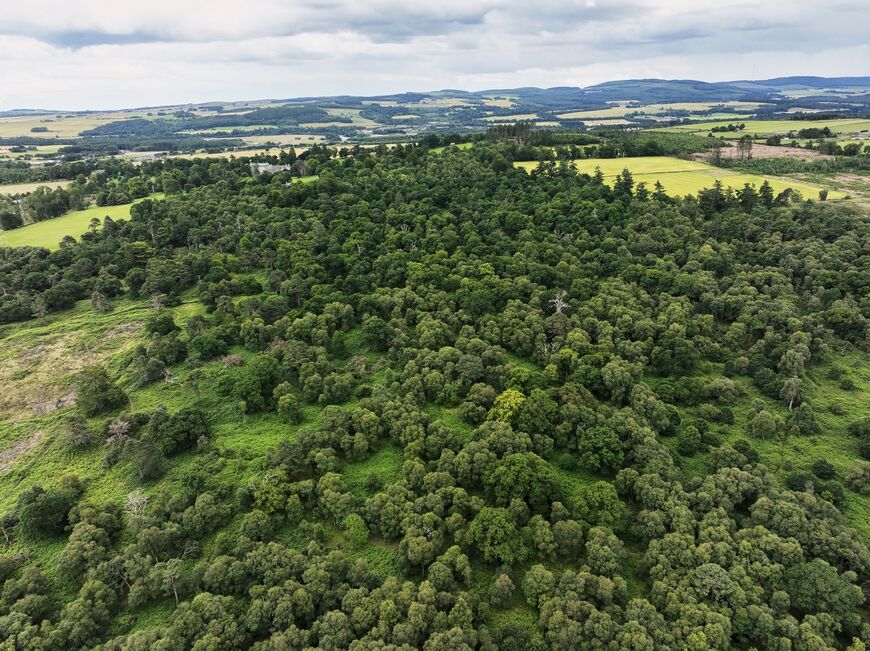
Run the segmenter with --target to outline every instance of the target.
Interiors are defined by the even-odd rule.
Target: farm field
[[[737,132],[723,132],[714,135],[728,138],[739,137],[743,135],[754,135],[783,134],[809,128],[817,128],[821,129],[827,126],[834,132],[840,134],[847,134],[870,130],[870,119],[864,119],[842,118],[844,119],[820,120],[740,120],[746,125],[744,130]],[[705,122],[665,127],[661,131],[692,133],[706,133],[715,127],[723,127],[733,123],[735,119],[712,122]]]
[[[483,118],[488,122],[496,123],[501,122],[512,122],[524,120],[535,120],[539,115],[535,113],[525,113],[523,114],[502,115],[496,116],[490,116]]]
[[[0,138],[23,137],[29,137],[49,139],[62,138],[74,138],[84,131],[118,120],[144,116],[139,113],[116,112],[91,114],[47,114],[28,116],[0,117]],[[34,127],[46,127],[48,132],[31,132]]]
[[[815,198],[823,186],[789,179],[738,173],[695,161],[689,161],[671,157],[637,157],[633,158],[599,159],[580,159],[573,161],[579,171],[592,175],[598,167],[606,179],[613,179],[625,169],[629,169],[633,176],[635,183],[644,182],[651,188],[658,180],[664,187],[666,192],[675,196],[683,196],[696,193],[703,189],[712,187],[716,180],[721,180],[723,184],[736,190],[742,188],[747,182],[758,187],[767,179],[776,193],[789,188],[800,191],[802,195],[808,198]],[[535,161],[515,163],[530,172],[540,164]],[[848,195],[835,190],[830,190],[828,199],[842,199]]]
[[[560,113],[556,116],[561,119],[575,119],[579,120],[592,119],[644,117],[658,116],[669,111],[683,111],[694,112],[707,111],[713,108],[734,108],[752,112],[763,104],[752,102],[723,102],[719,103],[707,102],[683,102],[681,103],[670,103],[650,104],[639,106],[627,106],[623,104],[604,109],[598,109]],[[741,116],[734,114],[723,113],[721,114],[714,114],[707,119],[723,116],[723,119],[749,117],[745,115]],[[708,116],[695,116],[700,119]]]
[[[58,181],[35,182],[26,183],[6,184],[0,185],[0,194],[8,195],[27,194],[32,192],[39,187],[46,186],[52,188],[63,188],[68,186],[73,181],[67,180],[56,180]]]
[[[267,135],[245,136],[240,139],[248,145],[263,145],[267,143],[275,143],[279,145],[302,145],[326,142],[325,136],[313,134],[283,134],[279,135]]]
[[[33,148],[29,148],[25,151],[11,151],[11,146],[0,146],[0,159],[17,159],[31,157],[43,156],[57,154],[62,145],[38,145]]]
[[[262,147],[214,152],[202,151],[192,153],[170,154],[165,157],[169,158],[196,159],[221,158],[236,157],[234,158],[251,157],[263,154],[276,154],[281,150],[289,149],[289,145],[281,145],[274,147]],[[298,154],[301,150],[296,148]]]
[[[273,125],[264,124],[262,125],[243,125],[220,127],[214,127],[206,129],[188,130],[180,131],[179,133],[187,135],[206,135],[229,134],[235,131],[245,132],[250,131],[254,131],[264,129],[275,129]]]
[[[97,218],[101,222],[107,215],[114,220],[129,219],[133,203],[112,206],[94,206],[81,210],[68,213],[59,217],[27,225],[11,231],[0,231],[0,246],[13,247],[31,246],[48,248],[50,250],[58,250],[61,240],[66,236],[77,237],[88,230],[92,219]],[[164,196],[161,192],[150,197],[154,199],[160,199]]]

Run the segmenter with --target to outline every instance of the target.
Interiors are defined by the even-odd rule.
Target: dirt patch
[[[846,173],[838,173],[833,178],[834,181],[845,185],[852,184],[861,184],[870,187],[870,175],[864,176],[858,174]]]
[[[71,386],[76,373],[89,364],[102,363],[120,350],[141,331],[142,323],[138,321],[111,325],[98,330],[84,328],[51,336],[40,335],[40,342],[18,340],[6,348],[0,356],[0,385],[5,388],[0,394],[0,418],[11,420],[22,420],[37,415],[49,414],[72,405],[76,398]]]
[[[35,432],[27,438],[16,442],[10,445],[0,452],[0,474],[9,472],[17,460],[23,455],[38,445],[44,438],[44,432],[40,430]]]
[[[145,325],[141,322],[130,322],[119,325],[112,328],[105,333],[105,337],[109,338],[138,331]]]
[[[817,151],[787,146],[774,146],[756,143],[753,143],[751,154],[753,158],[757,159],[770,158],[788,158],[809,161],[832,158]],[[737,148],[734,142],[730,141],[726,141],[726,146],[721,149],[721,157],[724,159],[732,159],[738,157]],[[702,162],[708,162],[709,158],[709,154],[705,153],[698,153],[694,155],[695,160]]]
[[[75,392],[71,392],[59,397],[39,402],[32,406],[33,413],[39,415],[51,413],[60,409],[70,406],[75,402],[76,394]]]

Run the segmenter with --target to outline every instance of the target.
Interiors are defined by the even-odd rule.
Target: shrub
[[[76,381],[76,388],[77,394],[76,401],[77,405],[86,416],[92,416],[125,405],[128,400],[127,395],[110,379],[106,369],[100,366],[90,366],[80,372]]]
[[[62,478],[56,487],[46,489],[39,485],[32,486],[20,495],[17,504],[16,511],[22,528],[26,531],[48,535],[62,533],[67,524],[69,512],[81,496],[84,488],[77,477],[70,475]]]
[[[811,467],[813,474],[822,479],[831,479],[835,474],[835,470],[832,464],[826,460],[823,459],[819,459],[814,461]]]

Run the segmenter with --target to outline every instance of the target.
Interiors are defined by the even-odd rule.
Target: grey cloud
[[[72,106],[71,101],[91,102],[93,107],[124,105],[135,93],[148,103],[178,100],[351,93],[368,94],[449,87],[579,85],[626,77],[676,76],[711,80],[786,74],[867,74],[869,6],[866,2],[817,3],[812,0],[752,3],[747,0],[446,0],[424,3],[414,0],[260,0],[255,11],[231,0],[150,0],[147,6],[122,3],[97,7],[91,0],[28,0],[37,7],[26,11],[21,3],[0,3],[0,104]]]
[[[97,31],[66,31],[41,35],[34,35],[34,37],[50,45],[62,48],[76,49],[98,45],[122,45],[148,43],[165,42],[167,38],[145,32],[126,33],[109,33]]]

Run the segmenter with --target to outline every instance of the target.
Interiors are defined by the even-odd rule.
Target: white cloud
[[[630,77],[673,77],[717,80],[801,74],[838,75],[869,74],[870,49],[865,32],[870,6],[861,0],[832,3],[803,1],[753,3],[743,0],[524,0],[440,0],[434,4],[410,0],[261,0],[255,5],[224,0],[154,0],[148,3],[105,3],[92,0],[33,0],[0,4],[0,107],[103,108],[192,101],[333,94],[370,94],[443,88],[579,85]]]

